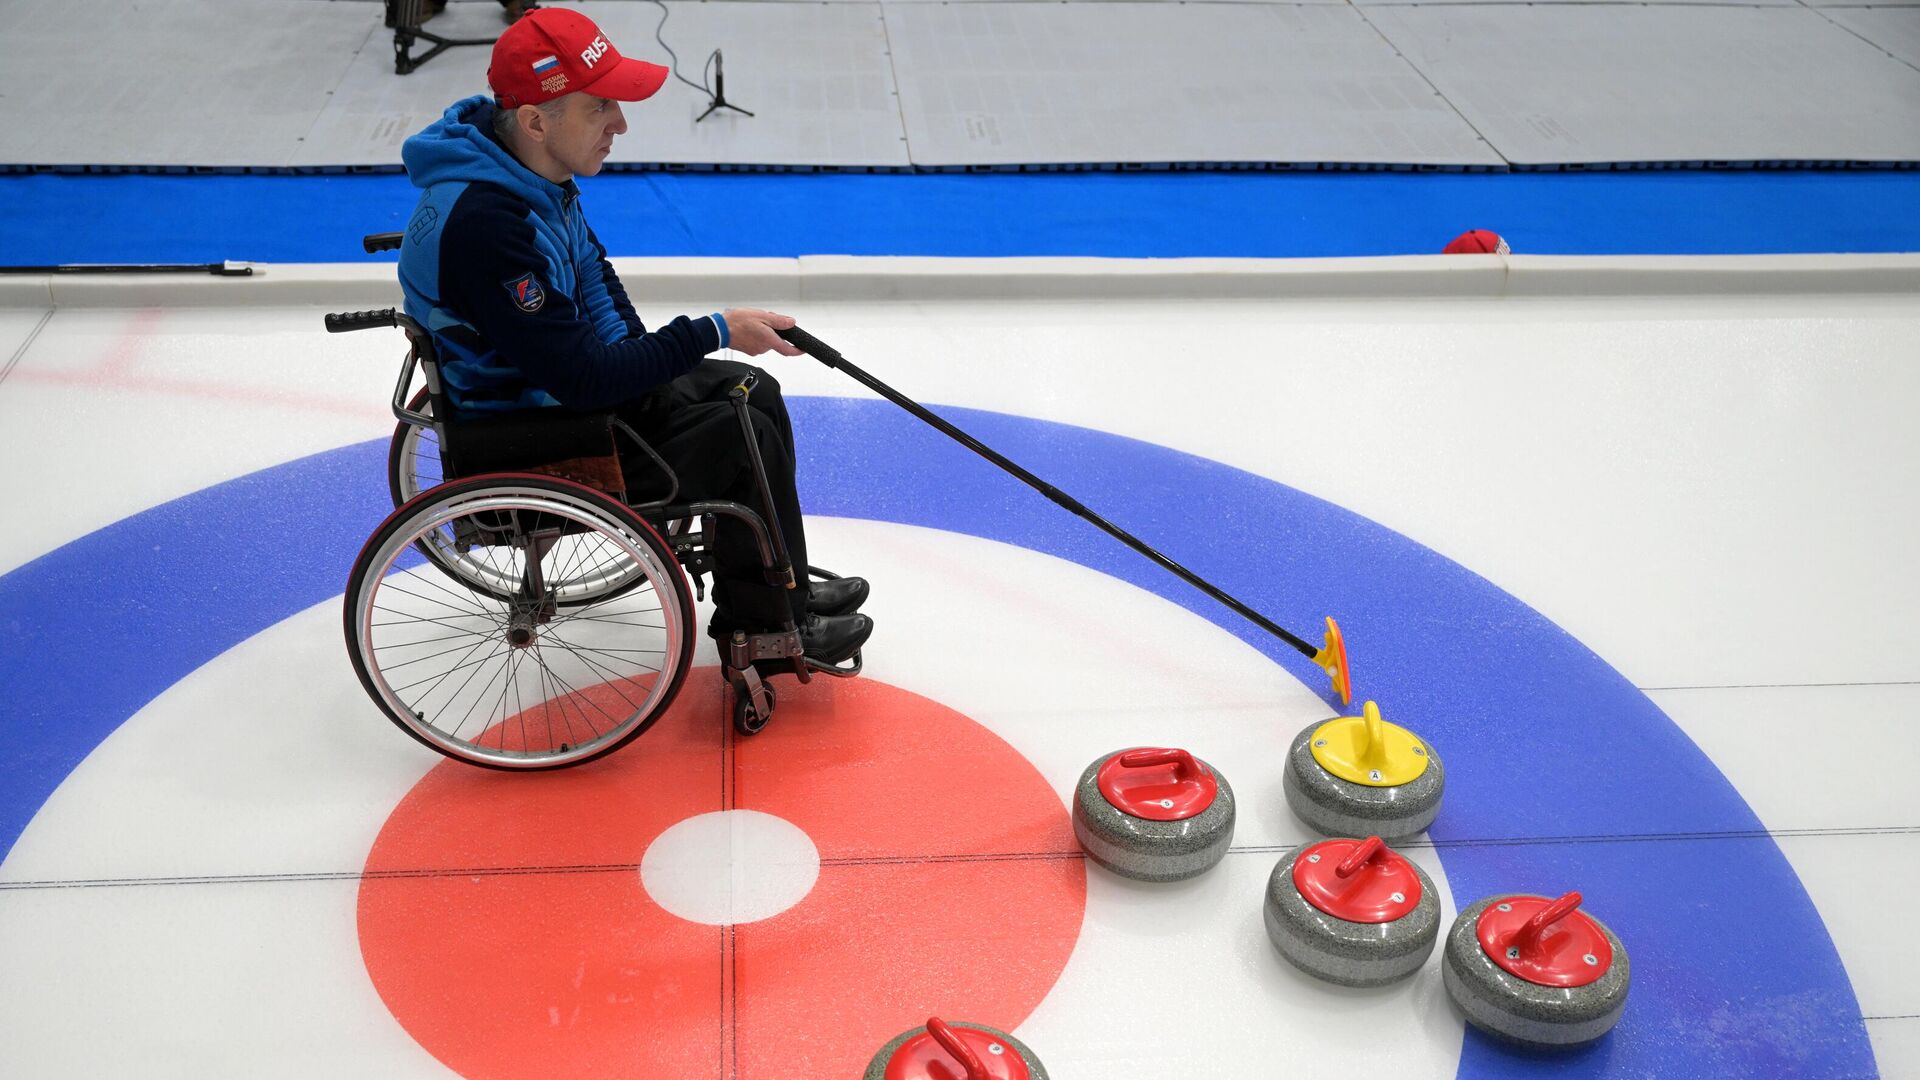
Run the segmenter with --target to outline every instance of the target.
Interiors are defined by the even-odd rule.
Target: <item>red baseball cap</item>
[[[500,107],[509,109],[549,101],[569,93],[582,91],[617,101],[640,101],[658,92],[670,73],[667,67],[621,56],[593,21],[578,12],[562,8],[538,8],[522,16],[496,40],[487,77]]]

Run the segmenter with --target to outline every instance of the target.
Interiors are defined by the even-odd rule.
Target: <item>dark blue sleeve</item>
[[[680,317],[651,333],[643,332],[611,345],[603,341],[571,298],[551,288],[549,261],[535,244],[535,234],[522,203],[476,184],[455,205],[442,232],[440,270],[442,304],[469,322],[490,345],[533,384],[567,407],[584,410],[608,407],[632,399],[691,370],[705,356],[721,347],[720,335],[712,320]],[[517,285],[531,273],[532,290]]]
[[[628,328],[630,334],[636,337],[644,335],[647,331],[607,258],[604,246],[589,225],[586,232],[592,247],[592,267],[598,274],[617,312]],[[581,272],[588,272],[584,267]]]

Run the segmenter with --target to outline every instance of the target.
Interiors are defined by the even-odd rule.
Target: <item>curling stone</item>
[[[1581,895],[1575,891],[1556,899],[1531,895],[1500,896],[1483,900],[1460,912],[1450,929],[1444,953],[1443,980],[1449,995],[1476,1027],[1509,1041],[1540,1047],[1571,1046],[1599,1038],[1614,1026],[1625,1008],[1629,985],[1629,960],[1620,939],[1598,920],[1578,909]]]
[[[1265,904],[1266,932],[1282,956],[1301,970],[1328,982],[1351,987],[1383,986],[1412,974],[1423,965],[1439,938],[1440,906],[1432,882],[1418,866],[1387,848],[1378,835],[1363,840],[1333,839],[1299,846],[1277,862],[1268,882]]]
[[[1076,838],[1093,861],[1122,876],[1147,881],[1174,881],[1196,876],[1217,864],[1226,854],[1234,832],[1235,808],[1232,790],[1224,777],[1185,750],[1168,748],[1134,748],[1097,760],[1084,771],[1077,785],[1072,815]]]
[[[1367,701],[1361,717],[1339,717],[1300,731],[1290,747],[1282,783],[1289,806],[1300,819],[1326,837],[1377,835],[1390,842],[1412,836],[1426,829],[1438,814],[1444,783],[1444,769],[1437,753],[1414,733],[1383,720],[1375,702]]]
[[[960,1022],[948,1024],[937,1018],[930,1018],[924,1027],[911,1029],[895,1037],[874,1056],[861,1080],[1047,1080],[1048,1074],[1029,1048],[1005,1032],[983,1025]]]

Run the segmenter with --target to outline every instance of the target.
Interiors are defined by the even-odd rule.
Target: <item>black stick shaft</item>
[[[797,327],[779,332],[780,336],[832,368],[836,368],[1027,484],[1056,504],[1097,527],[1310,658],[1316,657],[1320,649],[1279,625],[1088,508],[1083,504],[850,362],[825,343]]]
[[[252,267],[230,262],[203,264],[72,264],[17,266],[0,266],[0,273],[41,275],[64,274],[199,273],[219,276],[252,276]]]

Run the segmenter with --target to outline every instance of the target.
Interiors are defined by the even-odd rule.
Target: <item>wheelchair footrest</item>
[[[727,646],[722,662],[730,680],[750,669],[763,676],[778,674],[794,674],[803,683],[809,682],[814,674],[822,674],[837,678],[851,678],[860,675],[863,669],[863,652],[858,651],[840,664],[829,664],[806,657],[797,630],[753,635],[737,632]]]
[[[826,664],[821,662],[803,658],[804,663],[810,672],[828,675],[837,678],[851,678],[859,675],[863,667],[863,653],[857,650],[844,666]]]
[[[803,647],[797,630],[748,635],[742,631],[735,631],[728,645],[728,666],[738,670],[743,670],[760,662],[797,660],[803,657]]]

